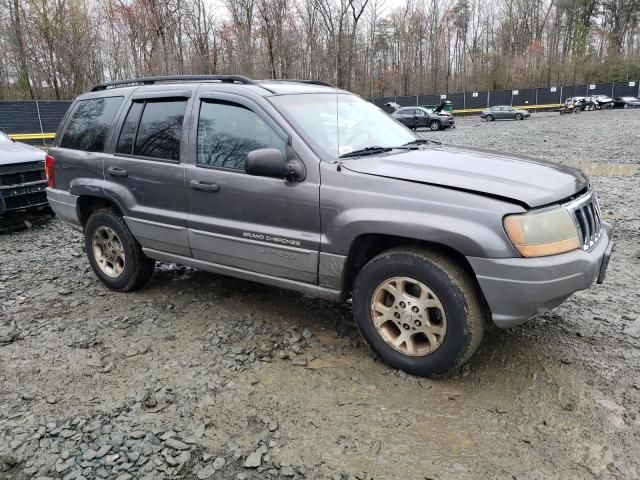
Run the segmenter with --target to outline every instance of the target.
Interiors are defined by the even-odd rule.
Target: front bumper
[[[76,229],[81,231],[82,229],[78,208],[78,196],[69,193],[65,191],[47,187],[46,190],[47,197],[50,206],[58,217]]]
[[[501,328],[507,328],[515,326],[550,310],[556,307],[577,291],[589,288],[597,280],[602,283],[613,247],[611,238],[612,228],[609,224],[603,223],[603,233],[600,240],[591,251],[578,250],[563,254],[537,258],[514,258],[492,259],[467,257],[475,273],[482,291],[491,311],[494,323]]]

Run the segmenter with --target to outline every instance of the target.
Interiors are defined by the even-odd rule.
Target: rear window
[[[104,151],[105,140],[116,113],[124,97],[105,97],[86,100],[82,100],[77,103],[68,121],[60,143],[60,147],[65,148],[93,152]]]

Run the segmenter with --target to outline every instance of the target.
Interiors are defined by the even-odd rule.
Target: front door
[[[253,150],[263,148],[278,148],[289,158],[296,154],[288,143],[288,136],[264,110],[250,100],[238,95],[210,93],[199,98],[194,106],[194,123],[190,137],[191,144],[195,146],[195,163],[187,165],[186,180],[188,204],[188,228],[189,242],[194,258],[239,269],[317,284],[320,235],[319,210],[319,184],[318,169],[306,165],[308,175],[304,181],[290,182],[283,179],[247,175],[244,170],[246,155]]]
[[[184,178],[184,167],[181,163],[181,148],[184,152],[183,124],[191,90],[167,93],[168,97],[158,96],[158,92],[150,92],[133,97],[124,113],[124,118],[112,152],[104,157],[105,190],[124,211],[124,218],[131,231],[143,247],[190,257],[187,235],[187,209]]]

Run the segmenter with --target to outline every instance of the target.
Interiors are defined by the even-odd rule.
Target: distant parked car
[[[0,130],[0,216],[9,213],[26,210],[41,209],[48,206],[45,189],[47,185],[44,167],[45,153],[37,148],[15,141]]]
[[[444,103],[432,110],[424,107],[417,106],[415,107],[402,107],[393,112],[391,116],[413,130],[420,128],[429,128],[433,131],[450,128],[455,128],[455,118],[448,112],[442,111],[446,103]]]
[[[521,109],[516,109],[510,106],[495,106],[485,110],[481,113],[480,117],[488,121],[493,121],[497,119],[507,119],[522,120],[530,117],[530,111]]]
[[[614,108],[635,108],[640,107],[640,99],[636,97],[630,96],[625,96],[623,97],[617,97],[614,101]]]
[[[596,95],[589,97],[589,100],[594,103],[596,109],[609,109],[613,107],[614,100],[610,97],[606,95]]]
[[[589,110],[595,110],[596,103],[592,99],[592,97],[576,96],[574,97],[570,97],[565,100],[565,106],[569,106],[569,105],[573,104],[582,111]]]

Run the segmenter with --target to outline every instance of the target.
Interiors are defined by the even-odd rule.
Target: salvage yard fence
[[[72,102],[68,101],[37,100],[39,101],[0,101],[0,128],[10,135],[14,139],[31,143],[40,143],[52,140],[59,124]]]
[[[566,98],[576,96],[607,95],[613,98],[623,96],[640,96],[640,81],[630,81],[575,85],[566,85],[538,88],[525,88],[508,90],[472,91],[436,94],[426,94],[376,97],[368,99],[386,111],[391,113],[394,109],[385,105],[392,102],[402,106],[436,105],[446,100],[452,103],[454,114],[476,113],[486,108],[497,105],[508,105],[527,108],[533,110],[558,107]],[[36,101],[0,101],[0,127],[14,139],[31,143],[47,143],[54,139],[57,128],[71,104],[70,101],[40,100]]]
[[[454,113],[476,113],[486,108],[498,105],[507,105],[532,109],[541,109],[559,107],[568,97],[581,96],[606,95],[613,98],[623,96],[640,96],[640,81],[613,82],[577,85],[565,85],[537,88],[523,88],[507,90],[479,91],[470,91],[450,93],[375,97],[368,99],[376,105],[390,113],[395,109],[385,105],[389,103],[395,103],[403,107],[426,105],[437,105],[444,101],[448,101],[452,103]]]

